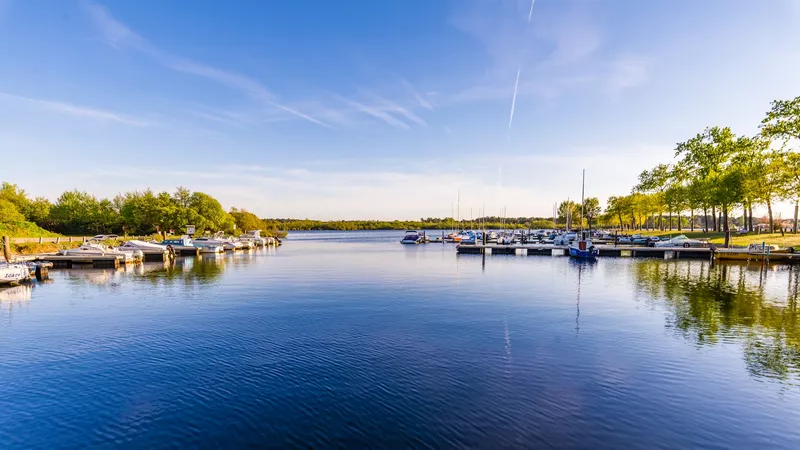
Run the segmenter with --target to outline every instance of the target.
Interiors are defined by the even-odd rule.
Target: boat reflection
[[[30,302],[32,293],[32,285],[29,283],[24,283],[19,285],[10,287],[4,287],[0,288],[0,304],[8,305],[9,306],[16,303],[26,303]]]
[[[668,324],[676,333],[698,345],[714,345],[720,342],[743,341],[744,357],[747,368],[752,376],[773,378],[781,380],[800,379],[800,326],[798,319],[797,303],[800,284],[800,266],[776,266],[729,262],[712,264],[705,261],[637,261],[634,272],[637,289],[650,297],[664,302],[669,312]]]

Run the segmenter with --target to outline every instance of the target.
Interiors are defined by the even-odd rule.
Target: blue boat
[[[569,251],[570,257],[586,260],[595,260],[599,252],[597,248],[593,244],[586,236],[586,233],[583,229],[583,217],[584,213],[583,209],[584,201],[585,171],[584,168],[582,178],[581,209],[581,231],[579,236],[580,238],[573,241],[569,244]]]
[[[592,244],[591,240],[587,239],[580,239],[582,240],[577,240],[571,243],[569,247],[570,256],[575,258],[582,259],[592,260],[597,258],[598,253],[598,249]]]

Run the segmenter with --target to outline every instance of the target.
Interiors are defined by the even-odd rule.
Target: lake
[[[174,266],[152,263],[120,270],[82,269],[52,271],[49,283],[0,291],[0,444],[2,448],[148,447],[481,448],[800,448],[800,326],[797,313],[800,267],[738,264],[711,265],[708,261],[602,258],[590,265],[565,257],[456,255],[452,244],[400,246],[401,232],[293,232],[282,247],[210,258],[179,259]]]

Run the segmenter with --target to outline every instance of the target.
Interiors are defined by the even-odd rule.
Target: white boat
[[[510,245],[514,243],[514,235],[510,233],[503,232],[497,237],[496,242],[499,245]]]
[[[251,242],[258,246],[264,246],[268,245],[268,238],[260,236],[261,230],[252,230],[254,231],[249,231],[239,236],[239,240],[243,242]]]
[[[0,285],[7,284],[14,284],[23,281],[29,280],[31,276],[30,269],[27,264],[17,263],[0,263]]]
[[[167,249],[166,245],[138,240],[128,240],[116,248],[123,251],[148,250],[165,250]]]
[[[212,237],[204,237],[194,238],[194,245],[199,247],[214,246],[222,246],[226,250],[231,250],[229,251],[237,250],[242,248],[242,244],[233,238],[225,237],[223,233],[219,232]]]
[[[131,262],[140,261],[143,257],[143,252],[140,250],[120,250],[108,247],[99,243],[87,242],[76,248],[72,249],[64,249],[59,251],[59,255],[70,256],[108,256],[117,255],[123,257],[124,262]]]

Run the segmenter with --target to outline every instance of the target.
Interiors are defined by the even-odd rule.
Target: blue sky
[[[554,201],[580,197],[580,172],[587,168],[587,194],[602,198],[629,190],[641,170],[671,158],[674,144],[711,125],[726,125],[743,134],[753,134],[771,100],[800,96],[800,0],[737,1],[540,0],[530,1],[210,1],[86,1],[0,0],[0,156],[15,163],[3,167],[0,179],[18,183],[31,193],[54,198],[63,190],[75,188],[106,196],[133,189],[172,190],[178,185],[211,193],[227,207],[236,206],[270,217],[399,219],[449,215],[460,190],[462,212],[497,214],[506,206],[510,216],[550,215]]]

